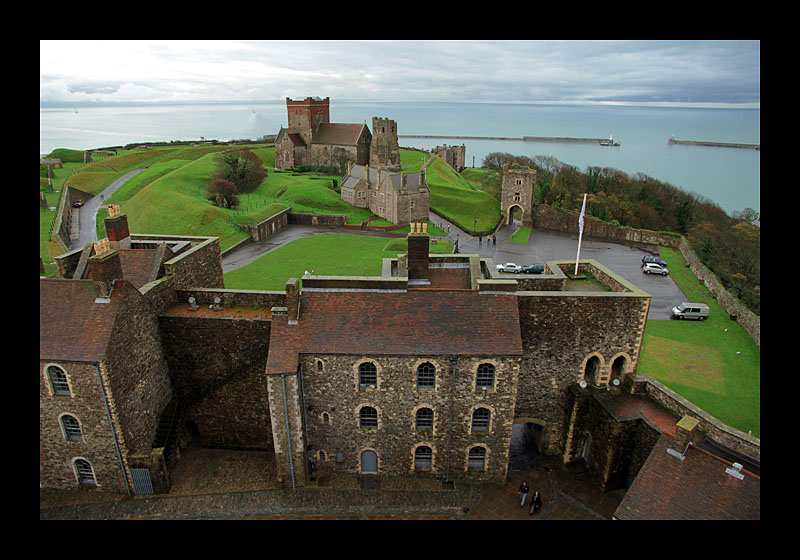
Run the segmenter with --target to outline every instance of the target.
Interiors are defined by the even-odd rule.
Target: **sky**
[[[760,41],[493,41],[489,40],[405,41],[71,41],[41,40],[40,45],[40,106],[122,103],[284,102],[285,98],[330,97],[342,101],[436,101],[564,103],[611,103],[641,105],[671,105],[760,107]]]

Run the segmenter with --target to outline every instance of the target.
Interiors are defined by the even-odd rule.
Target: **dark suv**
[[[521,268],[523,273],[527,273],[540,274],[544,272],[544,264],[535,264],[525,265]]]
[[[660,258],[652,256],[647,255],[642,257],[642,264],[652,263],[657,264],[661,266],[666,266],[666,262]]]

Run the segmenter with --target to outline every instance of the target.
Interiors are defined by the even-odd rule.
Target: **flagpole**
[[[585,192],[584,196],[582,209],[579,218],[579,240],[577,253],[575,267],[574,275],[577,276],[578,270],[578,264],[580,256],[580,252],[582,240],[582,236],[584,227],[585,215],[586,199],[587,195]]]

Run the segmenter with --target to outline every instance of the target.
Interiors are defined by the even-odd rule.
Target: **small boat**
[[[600,139],[599,144],[603,146],[620,146],[620,142],[614,142],[613,139],[613,135],[610,135],[609,139],[607,140],[601,140]]]

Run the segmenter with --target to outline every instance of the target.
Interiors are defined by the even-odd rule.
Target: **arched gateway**
[[[533,214],[536,171],[527,167],[505,165],[503,171],[501,198],[501,210],[505,225],[512,225],[513,213],[517,207],[521,212],[521,222],[523,226],[533,227]]]

